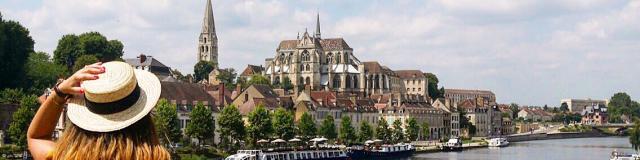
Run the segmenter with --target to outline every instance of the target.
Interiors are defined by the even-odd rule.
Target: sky
[[[249,64],[264,65],[264,58],[274,57],[276,47],[281,40],[296,38],[297,34],[308,29],[312,33],[315,28],[315,14],[320,13],[322,38],[343,37],[354,50],[354,54],[362,61],[378,61],[394,70],[407,69],[417,69],[436,74],[444,88],[482,89],[494,91],[499,103],[517,103],[527,105],[540,105],[559,106],[560,100],[566,98],[608,99],[616,92],[626,92],[636,100],[640,99],[640,0],[481,0],[430,0],[426,1],[396,0],[392,1],[376,0],[334,0],[314,1],[310,0],[268,1],[246,0],[212,0],[219,45],[219,62],[222,68],[231,67],[240,72]],[[110,39],[117,39],[124,43],[124,58],[133,58],[140,54],[151,55],[163,63],[184,73],[192,73],[196,59],[197,39],[201,29],[206,1],[202,0],[29,0],[0,0],[0,11],[5,19],[18,21],[28,29],[35,42],[35,49],[52,54],[60,38],[66,34],[78,34],[96,30]]]

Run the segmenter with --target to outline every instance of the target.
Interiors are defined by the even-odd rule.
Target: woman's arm
[[[27,134],[28,147],[35,160],[36,159],[45,159],[48,153],[54,149],[55,144],[51,138],[57,122],[61,114],[64,105],[67,101],[66,97],[62,97],[60,93],[53,91],[41,105],[34,117],[29,127]],[[103,73],[105,69],[101,66],[101,63],[97,63],[88,66],[78,71],[70,77],[59,84],[57,90],[65,94],[82,94],[84,90],[80,87],[80,83],[85,80],[93,80],[98,79],[97,74]]]

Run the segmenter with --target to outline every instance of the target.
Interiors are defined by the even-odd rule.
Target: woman
[[[77,72],[67,79],[56,85],[47,99],[43,102],[32,121],[27,134],[28,148],[35,159],[119,159],[123,160],[136,159],[170,159],[169,153],[160,145],[149,113],[155,105],[160,95],[160,82],[154,75],[146,71],[135,70],[128,64],[121,62],[108,62],[103,64],[98,63],[87,66]],[[59,139],[55,143],[51,138],[57,121],[63,110],[66,103],[66,114],[70,122]]]

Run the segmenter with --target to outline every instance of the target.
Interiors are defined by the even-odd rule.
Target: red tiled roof
[[[399,77],[403,79],[416,78],[425,78],[424,73],[422,71],[418,70],[396,70],[395,72]]]
[[[261,74],[259,73],[263,72],[264,68],[260,66],[252,65],[248,65],[240,75],[241,76],[250,76],[256,74]]]

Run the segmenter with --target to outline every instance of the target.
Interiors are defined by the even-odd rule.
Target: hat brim
[[[123,111],[111,114],[97,114],[90,111],[85,104],[85,99],[83,95],[74,96],[69,102],[67,108],[67,115],[70,121],[77,126],[85,130],[96,132],[108,132],[120,130],[133,124],[148,114],[155,106],[161,94],[161,86],[160,82],[156,76],[149,72],[141,70],[134,70],[137,82],[140,88],[140,96],[137,102],[136,102],[131,106]]]

